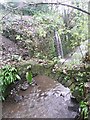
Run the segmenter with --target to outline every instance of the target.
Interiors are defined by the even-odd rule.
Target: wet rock
[[[30,107],[30,108],[34,108],[34,104],[33,103]]]
[[[78,104],[74,106],[68,106],[68,109],[71,111],[79,112],[79,104]]]
[[[38,85],[36,81],[37,80],[32,79],[31,85],[33,86]]]
[[[17,93],[14,97],[14,101],[17,103],[21,101],[22,101],[23,97],[18,95]]]
[[[77,98],[71,95],[71,101],[74,103],[78,103],[77,99],[75,99]]]
[[[75,105],[77,105],[77,103],[73,103],[71,100],[71,94],[69,88],[64,87],[64,86],[50,78],[46,76],[37,76],[35,77],[34,78],[36,82],[37,82],[38,86],[29,86],[29,88],[28,89],[24,91],[20,91],[19,96],[26,96],[28,97],[24,97],[20,103],[20,101],[17,103],[13,103],[5,101],[3,104],[3,118],[73,118],[77,117],[78,114],[77,109],[79,108]],[[18,96],[16,96],[16,101],[18,101]],[[77,107],[77,108],[74,108],[74,106]],[[13,110],[13,114],[12,112]]]
[[[26,81],[21,85],[20,89],[24,91],[28,89],[29,87],[29,85],[27,81]]]
[[[15,89],[15,92],[14,90],[12,91],[11,89],[11,94],[8,96],[9,100],[7,98],[6,100],[11,102],[12,103],[16,102],[16,103],[20,102],[23,98],[23,96],[20,96]]]

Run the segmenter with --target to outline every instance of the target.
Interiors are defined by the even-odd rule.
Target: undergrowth
[[[7,65],[3,67],[0,69],[0,91],[1,95],[0,96],[0,100],[4,100],[4,96],[5,98],[4,94],[6,89],[10,84],[15,82],[16,80],[20,80],[20,75],[19,77],[18,71],[15,67]]]
[[[75,97],[79,104],[80,110],[80,118],[84,119],[88,119],[89,109],[89,105],[87,95],[85,88],[85,85],[88,81],[89,83],[90,77],[90,67],[86,67],[82,68],[77,70],[78,69],[68,70],[65,69],[64,72],[61,73],[61,78],[64,82],[65,85],[65,82],[71,81],[70,85],[69,83],[69,89],[70,87],[73,96]]]

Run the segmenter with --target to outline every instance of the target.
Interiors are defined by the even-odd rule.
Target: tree
[[[59,5],[66,6],[71,8],[76,9],[88,15],[88,54],[89,52],[88,57],[89,59],[87,60],[90,60],[90,0],[88,3],[88,11],[82,9],[78,7],[72,5],[66,4],[59,2],[44,2],[32,3],[28,4],[31,5],[29,6],[34,5],[46,4],[51,5]]]

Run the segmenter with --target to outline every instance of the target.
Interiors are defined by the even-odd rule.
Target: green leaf
[[[16,73],[16,77],[19,81],[21,79],[19,75],[17,74]]]
[[[32,75],[31,71],[26,73],[26,78],[30,85],[32,81]]]

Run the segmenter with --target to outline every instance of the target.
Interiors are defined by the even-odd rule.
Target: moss
[[[54,67],[55,67],[55,63],[53,61],[45,60],[36,59],[32,59],[28,61],[24,61],[18,65],[19,70],[21,75],[23,74],[23,75],[25,74],[27,70],[27,66],[31,65],[31,68],[33,76],[38,75],[45,75],[51,77],[49,78],[53,78],[53,79],[58,81],[65,86],[70,88],[72,92],[73,89],[73,94],[79,102],[82,98],[82,97],[79,92],[79,90],[73,88],[79,87],[80,85],[80,83],[85,82],[88,80],[89,80],[90,76],[90,71],[89,73],[90,67],[86,67],[81,69],[67,70],[66,71],[67,74],[63,73],[62,69],[58,68],[56,71]]]
[[[27,70],[27,67],[31,65],[31,70],[33,75],[36,75],[34,74],[39,75],[44,75],[42,74],[49,76],[51,75],[49,74],[53,74],[51,72],[54,65],[54,62],[50,61],[43,61],[40,63],[38,63],[40,62],[35,59],[30,59],[32,60],[24,61],[22,62],[17,65],[20,75],[25,74]],[[45,62],[47,63],[44,63]]]

